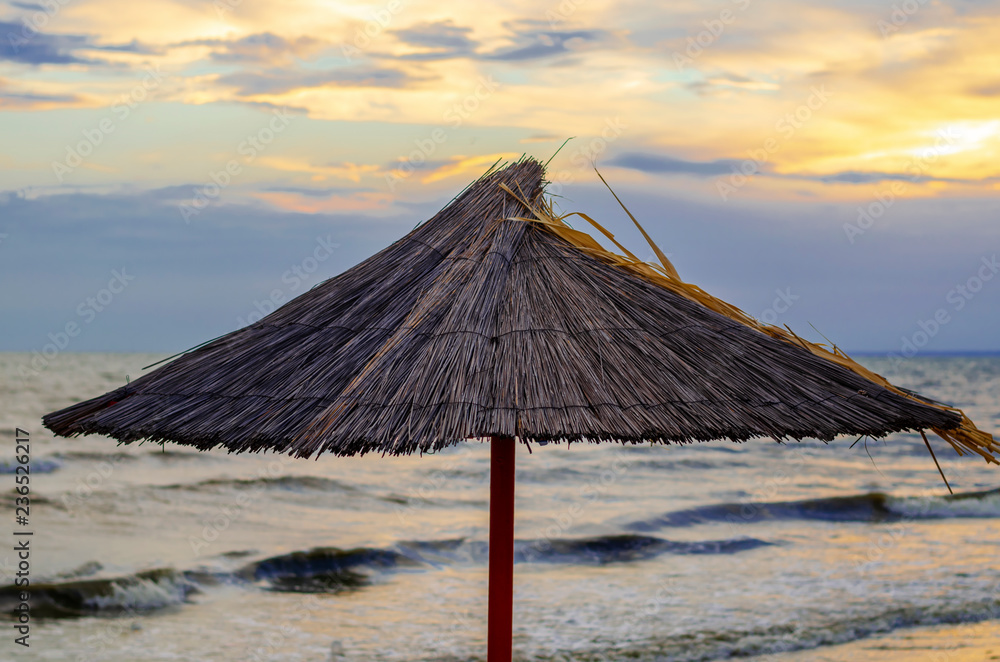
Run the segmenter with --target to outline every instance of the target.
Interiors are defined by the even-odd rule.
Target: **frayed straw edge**
[[[613,195],[643,235],[660,261],[659,265],[640,260],[615,239],[613,234],[588,215],[578,211],[560,215],[555,212],[552,202],[541,193],[531,202],[502,183],[499,187],[519,200],[534,214],[535,218],[518,217],[509,219],[536,223],[586,253],[635,275],[737,322],[781,341],[801,346],[815,355],[847,369],[899,395],[937,409],[954,413],[961,417],[960,425],[952,429],[930,428],[934,433],[951,445],[960,457],[970,453],[981,455],[989,463],[1000,464],[1000,445],[990,434],[979,429],[961,409],[915,397],[890,383],[887,379],[857,363],[835,345],[830,349],[824,345],[804,340],[790,329],[763,324],[740,309],[707,293],[699,287],[681,280],[677,271],[613,191]],[[579,216],[588,222],[619,249],[623,255],[608,251],[587,233],[572,228],[563,220],[572,216]],[[598,174],[602,181],[610,189],[603,177]]]

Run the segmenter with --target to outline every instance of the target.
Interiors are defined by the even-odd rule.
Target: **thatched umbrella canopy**
[[[995,462],[1000,446],[957,410],[900,389],[834,350],[807,342],[782,328],[765,326],[681,279],[659,250],[661,265],[643,264],[630,253],[615,255],[556,216],[543,196],[544,168],[528,157],[480,178],[435,216],[377,255],[308,291],[256,323],[208,343],[110,393],[44,416],[44,424],[58,435],[105,434],[126,443],[144,439],[241,452],[271,450],[308,458],[325,452],[341,455],[434,451],[470,438],[493,438],[495,465],[491,542],[501,519],[504,546],[513,524],[512,441],[692,442],[723,438],[831,439],[840,434],[880,436],[903,430],[934,430],[961,453],[973,452]],[[491,613],[507,610],[508,620],[491,629],[492,657],[509,659],[509,605],[492,598],[510,587],[491,588]],[[511,566],[505,555],[491,565],[491,576]],[[507,652],[493,648],[495,639],[505,639]]]

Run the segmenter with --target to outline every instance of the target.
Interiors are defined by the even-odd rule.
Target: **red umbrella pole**
[[[515,442],[514,438],[492,437],[491,441],[489,566],[488,649],[488,662],[510,662],[512,657],[513,575],[514,553],[514,534]]]

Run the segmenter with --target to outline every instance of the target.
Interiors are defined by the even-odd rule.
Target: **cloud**
[[[8,80],[0,78],[0,108],[35,108],[70,104],[81,101],[81,97],[73,94],[47,94],[35,93],[12,88]]]
[[[943,181],[959,181],[957,180],[936,178],[923,175],[916,175],[900,173],[852,171],[843,171],[837,173],[813,176],[807,175],[794,177],[820,181],[828,183],[841,183],[856,184],[871,183],[883,181],[908,181],[912,182]]]
[[[975,87],[969,90],[969,93],[978,96],[988,96],[986,97],[1000,96],[1000,81]]]
[[[719,159],[711,161],[689,161],[661,155],[637,152],[627,152],[611,160],[610,165],[626,168],[652,174],[683,175],[691,175],[705,177],[728,175],[738,169],[743,161],[736,159]],[[962,183],[980,183],[989,179],[976,180],[936,177],[924,174],[914,174],[898,172],[866,171],[850,170],[824,174],[778,173],[768,170],[764,164],[757,176],[828,183],[851,184],[867,184],[885,181],[905,181],[914,183],[939,182]]]
[[[28,64],[66,64],[87,63],[92,61],[74,56],[74,51],[87,47],[89,43],[88,37],[80,35],[56,35],[40,33],[26,23],[21,24],[5,22],[0,22],[0,59]]]
[[[515,62],[540,59],[573,53],[587,46],[604,40],[609,34],[602,30],[556,30],[539,28],[540,22],[534,21],[507,22],[505,26],[513,33],[513,44],[480,56],[484,60]]]
[[[313,198],[328,198],[335,195],[339,195],[352,194],[366,192],[371,192],[375,189],[368,188],[350,187],[339,187],[311,188],[288,186],[273,186],[264,189],[265,192],[286,193],[290,193]]]
[[[456,26],[451,19],[444,21],[419,23],[404,29],[393,31],[398,40],[408,45],[418,47],[426,50],[422,52],[404,55],[404,59],[432,60],[437,59],[445,59],[469,56],[473,54],[478,46],[477,42],[469,38],[472,28]]]
[[[0,289],[0,307],[26,321],[18,327],[8,324],[0,335],[2,349],[38,350],[48,341],[46,334],[64,328],[67,321],[78,320],[77,305],[105,285],[112,269],[123,270],[135,277],[128,290],[73,339],[71,351],[181,350],[242,325],[237,321],[256,311],[255,301],[266,299],[277,286],[290,298],[384,247],[387,238],[402,236],[414,225],[413,215],[373,218],[350,210],[311,214],[291,212],[257,201],[252,204],[223,204],[206,208],[189,226],[184,224],[173,198],[182,191],[160,190],[129,195],[76,193],[27,198],[20,194],[0,192],[0,232],[8,235],[0,268],[0,281],[13,286]],[[314,251],[318,237],[341,246],[315,272],[294,287],[281,279],[284,273]],[[17,278],[40,250],[53,259],[53,267],[29,279]],[[427,218],[431,212],[425,209],[417,217]]]
[[[732,173],[733,167],[738,167],[740,161],[732,159],[722,159],[710,161],[689,161],[660,155],[636,152],[629,152],[621,155],[611,160],[609,164],[648,173],[665,174],[683,174],[707,177]]]
[[[405,159],[401,159],[390,162],[383,167],[386,172],[395,171],[405,166],[406,170],[424,171],[433,172],[452,165],[459,156],[446,159],[425,159],[418,161],[409,161]]]
[[[336,87],[361,87],[402,88],[413,80],[409,75],[394,69],[383,69],[371,67],[355,67],[317,71],[301,70],[289,68],[275,68],[260,73],[247,71],[221,76],[218,80],[219,84],[237,88],[239,95],[250,96],[264,94],[280,94],[303,88]]]
[[[103,286],[111,269],[125,269],[136,277],[129,290],[72,342],[71,351],[178,351],[237,327],[276,286],[292,297],[378,251],[438,210],[463,183],[456,182],[454,190],[393,216],[352,212],[294,213],[263,204],[222,204],[209,207],[187,226],[174,205],[177,196],[191,191],[163,189],[130,195],[65,194],[33,198],[0,192],[0,232],[6,233],[0,281],[17,286],[0,288],[0,307],[19,324],[8,324],[0,335],[0,348],[33,351],[49,342],[47,336],[77,317],[76,306]],[[944,292],[979,269],[985,248],[999,245],[996,199],[898,200],[890,213],[908,221],[893,231],[879,225],[853,245],[844,238],[843,222],[856,218],[856,203],[730,205],[721,202],[701,203],[648,190],[631,192],[626,202],[660,246],[676,252],[675,263],[684,278],[756,315],[770,306],[776,289],[790,287],[801,299],[782,321],[807,334],[811,322],[846,349],[897,349],[900,335],[944,304]],[[987,287],[935,342],[934,349],[996,349],[995,330],[1000,322],[1000,288]],[[576,206],[602,220],[629,247],[641,249],[643,241],[603,187],[578,186],[572,191]],[[341,246],[308,281],[292,290],[281,275],[313,252],[318,236]],[[38,270],[37,258],[46,254],[47,268]],[[857,317],[872,322],[858,328]]]
[[[484,61],[499,61],[514,62],[536,60],[570,54],[605,40],[610,34],[602,30],[558,30],[549,28],[545,22],[526,20],[505,22],[503,26],[508,32],[506,39],[509,43],[487,52],[481,50],[481,43],[471,38],[472,28],[457,25],[451,20],[421,23],[392,32],[405,45],[424,49],[418,52],[395,55],[382,54],[382,58],[429,61],[463,58]]]
[[[105,64],[104,61],[78,56],[78,51],[104,51],[148,54],[155,51],[135,40],[124,44],[98,45],[89,36],[69,34],[51,34],[39,32],[28,23],[0,22],[0,61],[4,60],[34,65],[49,64]]]
[[[160,54],[162,51],[142,43],[135,39],[123,44],[99,45],[95,45],[91,44],[87,46],[87,50],[95,50],[109,52],[123,52],[139,54]]]
[[[772,92],[780,89],[780,85],[773,82],[757,80],[737,74],[726,73],[687,83],[686,87],[696,93],[704,95],[735,89],[750,91],[767,91]]]
[[[232,40],[218,39],[205,39],[184,41],[173,45],[174,47],[197,46],[208,46],[214,49],[210,56],[213,60],[221,62],[266,62],[272,65],[295,58],[304,58],[318,51],[324,46],[325,42],[306,36],[294,38],[286,38],[270,32],[263,32]]]
[[[78,102],[82,99],[76,95],[54,95],[27,93],[19,93],[5,92],[0,89],[0,108],[36,108],[40,106],[70,104]]]
[[[560,140],[560,136],[552,134],[535,134],[519,140],[520,143],[541,143],[552,142]]]

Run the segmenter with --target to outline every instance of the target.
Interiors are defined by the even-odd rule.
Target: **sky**
[[[910,355],[960,351],[1000,351],[1000,19],[1000,2],[735,0],[658,2],[582,0],[479,2],[392,0],[368,3],[309,0],[47,0],[0,5],[0,351],[179,351],[252,322],[268,311],[381,249],[427,218],[497,160],[528,153],[545,162],[570,138],[548,167],[549,189],[563,212],[585,211],[609,227],[640,257],[651,251],[594,172],[595,165],[687,280],[761,318],[852,351]]]

